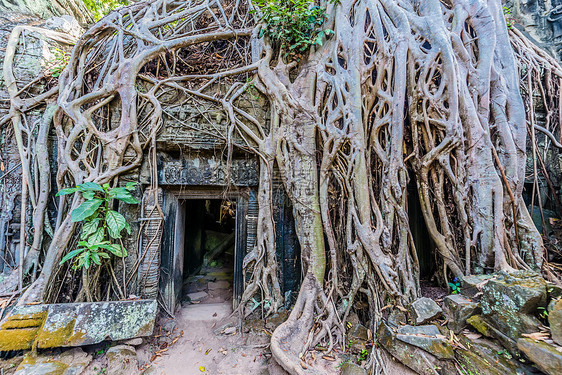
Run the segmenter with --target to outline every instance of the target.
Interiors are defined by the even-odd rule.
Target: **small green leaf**
[[[88,246],[91,247],[96,245],[100,246],[98,245],[103,241],[105,234],[105,232],[104,227],[99,227],[88,239]]]
[[[90,200],[94,198],[95,194],[95,192],[93,191],[84,191],[82,194],[82,195],[86,200]]]
[[[88,200],[84,202],[78,207],[72,211],[71,218],[71,222],[77,222],[82,221],[89,217],[93,215],[103,202],[101,199],[91,199],[93,200]]]
[[[58,192],[57,192],[56,196],[60,196],[70,194],[72,194],[80,190],[77,188],[64,188],[66,189],[62,189]]]
[[[130,191],[136,190],[135,189],[138,184],[137,182],[127,182],[125,186],[125,189],[129,190]]]
[[[90,257],[91,253],[88,251],[84,253],[84,267],[87,269],[89,269],[90,265]]]
[[[126,219],[119,213],[115,211],[111,210],[106,213],[106,222],[108,226],[108,231],[110,236],[115,239],[117,238],[121,238],[120,232],[125,228],[126,224]]]
[[[60,262],[59,261],[59,265],[61,265],[67,261],[71,259],[86,249],[83,248],[78,248],[80,249],[76,249],[70,252],[62,258]]]
[[[98,265],[101,265],[101,260],[99,255],[98,254],[98,253],[93,252],[91,255],[91,257],[94,263]]]
[[[117,199],[129,204],[137,204],[139,203],[137,199],[136,199],[131,195],[130,191],[126,190],[126,188],[114,188],[109,191],[109,195],[111,199],[112,198]]]
[[[93,182],[86,182],[84,183],[76,186],[82,191],[95,191],[104,192],[103,188],[98,184]]]
[[[87,237],[96,231],[101,220],[100,218],[97,218],[90,221],[85,222],[82,228],[81,235],[81,239],[87,239]]]
[[[113,254],[119,257],[125,257],[127,256],[127,252],[125,249],[125,248],[118,244],[108,244],[110,245],[105,245],[102,247],[106,249],[109,251]]]

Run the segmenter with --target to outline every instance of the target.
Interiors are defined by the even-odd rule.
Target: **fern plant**
[[[93,182],[86,182],[75,187],[63,189],[58,192],[56,196],[79,193],[86,199],[81,205],[71,212],[71,222],[83,222],[77,249],[71,251],[62,258],[60,265],[72,259],[74,263],[74,268],[89,268],[93,265],[102,265],[102,259],[109,259],[111,254],[120,257],[127,257],[127,250],[119,243],[114,241],[121,238],[123,229],[130,235],[131,230],[130,225],[120,213],[111,209],[109,204],[116,199],[128,204],[135,204],[139,202],[130,194],[138,183],[128,182],[125,187],[110,188],[109,184],[100,185]]]

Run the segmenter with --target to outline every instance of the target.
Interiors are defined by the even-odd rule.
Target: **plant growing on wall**
[[[254,0],[254,4],[262,11],[261,19],[264,24],[259,33],[260,38],[265,36],[275,43],[279,43],[285,58],[289,57],[294,60],[298,60],[302,57],[302,53],[306,52],[310,47],[315,45],[322,46],[324,37],[334,33],[332,30],[322,28],[327,17],[326,8],[315,5],[313,1],[307,0]]]
[[[130,234],[131,230],[130,225],[120,213],[111,209],[110,204],[114,198],[128,204],[137,204],[138,202],[131,194],[137,184],[133,182],[127,183],[125,187],[110,188],[108,184],[99,185],[93,182],[87,182],[76,187],[63,189],[58,192],[56,196],[78,193],[82,194],[85,201],[71,213],[71,222],[83,222],[77,249],[71,251],[62,258],[61,264],[73,259],[75,268],[89,268],[93,265],[102,265],[102,259],[109,259],[111,254],[120,257],[127,257],[127,252],[121,243],[115,243],[121,236],[123,230]]]

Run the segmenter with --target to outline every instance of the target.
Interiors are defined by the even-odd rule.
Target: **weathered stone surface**
[[[453,374],[457,372],[452,361],[445,360],[441,360],[429,353],[415,346],[406,343],[398,339],[395,332],[383,321],[379,326],[377,333],[378,342],[393,356],[402,363],[417,373],[422,375],[449,374]]]
[[[448,324],[448,328],[452,330],[456,333],[459,333],[466,325],[466,319],[478,312],[479,308],[477,303],[459,294],[453,294],[455,295],[450,295],[444,298],[443,304],[444,312],[449,321]]]
[[[231,286],[230,282],[229,282],[225,280],[220,280],[213,282],[209,282],[208,285],[209,290],[216,290],[223,289],[227,289]]]
[[[562,352],[558,351],[555,346],[549,344],[543,341],[537,341],[527,338],[522,338],[517,341],[518,348],[542,371],[550,375],[557,375],[562,374]]]
[[[438,318],[443,312],[441,308],[436,302],[431,299],[426,297],[423,297],[418,299],[412,303],[409,310],[411,318],[416,325],[420,325],[425,324],[429,322],[434,319]]]
[[[556,301],[553,306],[548,316],[548,320],[552,337],[552,338],[557,344],[562,345],[562,298],[561,300]]]
[[[493,342],[484,338],[470,339],[461,334],[457,336],[463,346],[466,350],[461,347],[457,347],[455,351],[455,356],[460,367],[464,370],[464,374],[492,375],[531,374],[537,371],[524,364],[517,360],[518,357],[513,356],[507,352],[504,348]]]
[[[356,364],[350,363],[344,363],[341,367],[341,375],[365,375],[368,373],[362,367]]]
[[[474,297],[476,295],[481,292],[481,289],[487,280],[488,280],[494,275],[469,275],[467,276],[463,276],[461,280],[461,293],[466,296],[470,297]]]
[[[407,318],[405,313],[399,309],[395,308],[393,308],[389,315],[387,320],[388,324],[389,324],[394,327],[398,327],[406,324],[407,322]]]
[[[20,306],[13,309],[10,315],[0,323],[0,350],[8,350],[29,349],[35,341],[38,348],[47,348],[89,345],[101,342],[108,339],[113,340],[121,340],[148,335],[152,334],[157,310],[156,300],[139,300],[133,301],[63,304]]]
[[[138,373],[138,363],[135,349],[131,346],[125,345],[120,345],[112,347],[108,350],[106,354],[108,361],[107,374],[116,375],[129,375]]]
[[[198,302],[204,299],[208,296],[208,293],[201,291],[200,292],[196,292],[187,294],[187,296],[191,302]]]
[[[144,341],[141,337],[137,337],[132,339],[126,340],[122,342],[123,345],[138,346],[142,345]]]
[[[559,286],[551,283],[547,283],[547,292],[549,300],[561,298],[562,296],[562,287]]]
[[[366,344],[369,337],[367,328],[361,324],[354,324],[349,330],[347,334],[347,338],[351,344],[352,351],[356,352],[360,352],[366,348]]]
[[[517,271],[510,274],[504,272],[500,272],[493,278],[489,280],[483,288],[483,293],[481,301],[482,311],[485,318],[490,322],[499,330],[512,339],[517,340],[524,333],[530,333],[538,331],[538,327],[541,323],[537,318],[533,316],[539,306],[546,307],[546,283],[544,279],[534,272],[524,271]]]
[[[517,342],[500,331],[485,320],[483,318],[481,315],[474,315],[467,319],[467,323],[471,325],[482,334],[487,337],[494,338],[496,339],[505,347],[512,353],[518,353],[519,351],[517,348]]]
[[[75,348],[54,356],[46,354],[36,355],[31,352],[28,352],[21,363],[18,367],[14,375],[76,375],[81,374],[91,361],[93,357],[79,348]]]
[[[396,334],[397,339],[422,349],[432,354],[440,359],[450,359],[454,358],[454,351],[451,345],[441,333],[437,327],[433,325],[415,326],[406,325],[397,329]]]

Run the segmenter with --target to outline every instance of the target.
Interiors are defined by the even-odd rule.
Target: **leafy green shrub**
[[[322,30],[322,26],[327,18],[326,9],[315,5],[313,1],[309,0],[253,0],[255,5],[260,8],[262,15],[261,21],[264,23],[259,35],[260,38],[265,36],[278,45],[284,52],[284,57],[294,60],[298,60],[302,57],[302,53],[306,52],[311,46],[323,44],[323,37],[334,33],[330,29]]]
[[[94,17],[95,20],[98,21],[106,15],[112,10],[128,5],[131,2],[128,0],[84,0],[84,4],[90,11]]]
[[[47,71],[51,76],[55,78],[59,77],[62,72],[67,65],[70,60],[70,53],[59,48],[54,48],[53,53],[53,58],[48,63]]]
[[[138,183],[128,182],[125,187],[119,187],[110,189],[109,184],[100,185],[93,182],[86,182],[74,188],[61,189],[57,194],[58,196],[76,193],[81,193],[85,200],[81,205],[71,212],[71,222],[83,222],[77,249],[71,251],[62,258],[60,265],[74,258],[75,268],[89,268],[92,264],[101,265],[102,259],[109,259],[111,254],[120,257],[127,257],[127,251],[121,244],[113,243],[115,239],[120,239],[123,229],[130,235],[131,229],[125,218],[118,212],[110,209],[110,201],[116,199],[128,204],[135,204],[140,203],[130,194]]]

